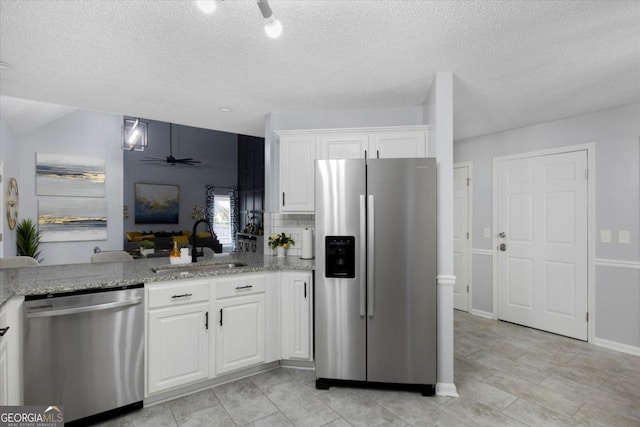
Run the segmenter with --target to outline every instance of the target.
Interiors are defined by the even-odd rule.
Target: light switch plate
[[[601,242],[604,243],[611,243],[612,239],[611,234],[611,230],[601,230]]]
[[[622,244],[629,244],[630,242],[630,231],[626,230],[619,230],[618,233],[618,242]]]
[[[486,227],[483,230],[483,234],[484,238],[490,238],[491,236],[491,232],[490,228]]]

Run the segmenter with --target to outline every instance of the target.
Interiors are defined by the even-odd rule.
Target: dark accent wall
[[[248,224],[253,223],[256,227],[253,234],[257,234],[258,226],[263,225],[265,178],[265,167],[264,138],[242,135],[238,135],[238,181],[240,213],[240,231],[244,231]]]
[[[143,152],[131,151],[124,151],[123,156],[124,181],[123,185],[124,205],[128,206],[129,217],[124,219],[124,231],[166,231],[191,230],[194,220],[191,216],[194,205],[206,207],[206,184],[218,187],[228,187],[237,185],[238,173],[238,135],[225,132],[173,124],[173,157],[178,158],[192,158],[203,163],[192,166],[178,165],[172,166],[163,162],[143,162],[144,157],[165,158],[169,155],[170,147],[169,123],[142,119],[148,123],[148,147]],[[179,224],[135,224],[134,184],[138,182],[156,184],[170,184],[179,186]]]

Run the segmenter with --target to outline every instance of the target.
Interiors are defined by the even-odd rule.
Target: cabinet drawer
[[[265,292],[265,279],[264,275],[241,275],[243,276],[215,279],[217,299],[231,297]]]
[[[148,296],[147,307],[150,309],[169,306],[199,302],[205,302],[209,300],[209,280],[196,280],[192,281],[180,281],[164,283],[148,284]]]

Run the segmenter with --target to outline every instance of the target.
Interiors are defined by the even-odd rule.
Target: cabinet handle
[[[282,204],[284,208],[285,205],[285,192],[281,193],[283,194],[282,199]]]
[[[364,157],[362,157],[366,159],[367,157],[367,150],[364,150]]]
[[[189,297],[193,296],[192,295],[191,293],[187,293],[185,294],[178,295],[174,295],[170,298],[175,299]]]
[[[209,315],[208,310],[205,314],[205,329],[208,330],[209,319]]]
[[[378,160],[380,158],[379,151],[380,150],[376,150]]]
[[[304,298],[307,299],[307,284],[308,283],[304,282]]]
[[[4,328],[0,328],[0,337],[4,336],[6,333],[10,328],[9,326],[8,326]]]
[[[247,290],[248,290],[252,289],[252,285],[247,285],[243,286],[239,286],[235,288],[236,291]]]
[[[223,309],[221,309],[219,310],[220,314],[220,318],[219,323],[221,327],[223,324]]]

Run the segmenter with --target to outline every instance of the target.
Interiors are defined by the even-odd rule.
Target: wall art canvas
[[[107,201],[103,199],[53,198],[38,200],[38,224],[42,242],[78,241],[101,240],[107,240]]]
[[[135,224],[178,224],[179,210],[179,186],[175,185],[147,184],[135,183]]]
[[[105,160],[91,157],[41,153],[36,153],[36,195],[55,196],[105,197],[106,192]]]

